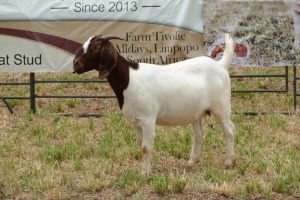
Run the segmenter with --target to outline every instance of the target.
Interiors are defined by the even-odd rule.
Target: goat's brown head
[[[123,40],[124,39],[114,36],[109,36],[105,37],[101,35],[100,35],[89,38],[84,44],[78,51],[73,61],[73,65],[74,73],[81,74],[88,71],[95,70],[99,71],[99,75],[100,79],[105,79],[116,65],[117,61],[118,54],[112,43],[108,40],[115,39]]]

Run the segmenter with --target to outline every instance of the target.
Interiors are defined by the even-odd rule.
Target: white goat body
[[[224,98],[230,103],[230,82],[227,70],[219,66],[218,62],[206,57],[200,57],[165,66],[159,66],[150,64],[140,63],[138,70],[130,69],[130,79],[128,87],[124,92],[124,105],[122,109],[123,115],[131,122],[135,122],[150,118],[160,125],[184,125],[193,122],[206,114],[214,107],[220,104],[219,101],[225,101]]]
[[[138,143],[141,149],[143,157],[142,174],[149,174],[151,171],[151,154],[153,147],[156,124],[161,125],[183,125],[191,122],[194,134],[192,151],[190,157],[189,164],[193,164],[199,161],[201,143],[203,135],[202,118],[210,113],[214,116],[220,124],[226,137],[226,159],[225,164],[229,166],[234,165],[234,126],[230,119],[231,109],[230,101],[231,97],[230,78],[228,72],[231,62],[233,54],[233,41],[229,34],[225,34],[225,49],[223,57],[219,62],[207,57],[200,57],[164,66],[141,63],[137,64],[126,60],[121,56],[117,52],[108,39],[121,39],[114,36],[106,38],[99,36],[89,39],[79,51],[74,60],[74,72],[81,73],[95,69],[99,71],[99,78],[107,78],[118,99],[119,104],[123,114],[128,121],[133,125],[137,133]]]

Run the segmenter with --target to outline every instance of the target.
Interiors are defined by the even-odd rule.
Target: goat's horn
[[[125,39],[115,36],[105,36],[107,37],[102,37],[102,39],[107,40],[107,41],[113,39],[123,40]]]

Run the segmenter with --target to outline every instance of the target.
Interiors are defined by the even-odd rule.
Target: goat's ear
[[[107,42],[103,47],[100,52],[99,65],[99,77],[101,80],[106,78],[115,66],[116,64],[118,55],[116,50],[112,44],[111,42]]]

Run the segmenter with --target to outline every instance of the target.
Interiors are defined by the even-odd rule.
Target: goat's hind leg
[[[221,121],[220,121],[222,129],[225,135],[226,139],[226,155],[225,166],[227,167],[231,167],[235,165],[235,161],[234,144],[234,130],[235,128],[230,118],[231,117],[225,117],[225,119]]]
[[[142,153],[143,160],[142,163],[142,174],[144,175],[148,175],[150,174],[152,169],[151,162],[151,156],[154,142],[155,130],[155,122],[147,122],[142,125],[142,135],[143,133],[141,149]]]
[[[202,120],[200,118],[199,120],[192,123],[193,133],[193,144],[191,153],[190,158],[188,164],[191,165],[192,165],[199,162],[200,153],[201,147],[202,142],[203,134]]]
[[[225,134],[226,142],[226,156],[225,165],[227,168],[231,167],[235,165],[235,161],[234,144],[234,132],[235,128],[230,118],[230,112],[226,112],[228,113],[222,113],[216,114],[218,113],[213,113],[220,124],[223,132]]]

